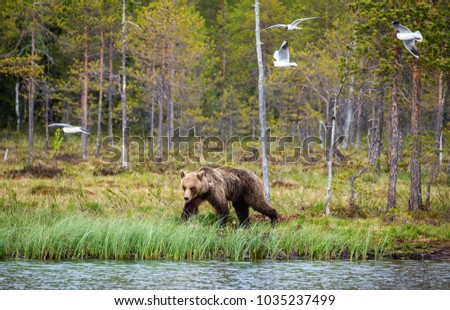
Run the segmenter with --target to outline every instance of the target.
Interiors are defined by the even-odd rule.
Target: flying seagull
[[[87,129],[77,126],[73,126],[69,124],[65,123],[51,123],[53,124],[49,124],[48,127],[62,127],[63,132],[66,133],[81,133],[89,135],[90,133]]]
[[[415,47],[415,42],[420,42],[424,39],[419,31],[412,32],[411,30],[397,22],[392,22],[392,26],[398,31],[397,34],[397,38],[402,41],[407,50],[411,53],[414,57],[419,58],[418,54],[418,50],[416,46]]]
[[[289,49],[288,42],[284,41],[279,50],[275,51],[273,56],[275,60],[274,65],[276,67],[291,67],[298,66],[296,65],[298,64],[289,62]]]
[[[265,28],[265,30],[269,29],[278,28],[284,28],[287,30],[298,30],[303,29],[296,26],[298,25],[298,24],[306,20],[314,19],[317,17],[310,17],[308,18],[304,18],[295,20],[295,21],[290,24],[276,24],[269,27]]]

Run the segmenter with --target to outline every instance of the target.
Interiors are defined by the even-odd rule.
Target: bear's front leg
[[[216,195],[210,195],[207,199],[208,202],[213,206],[216,211],[221,226],[224,227],[227,223],[229,212],[228,206],[228,202],[225,197],[219,194],[214,194]]]
[[[198,214],[199,210],[198,208],[202,201],[202,199],[198,197],[196,197],[190,201],[185,203],[182,214],[181,219],[183,220],[187,220],[191,217],[190,216]]]
[[[221,227],[222,227],[226,226],[228,218],[229,213],[228,204],[223,204],[225,205],[216,205],[215,207],[219,220]]]

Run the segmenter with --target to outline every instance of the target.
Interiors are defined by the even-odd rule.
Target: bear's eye
[[[186,189],[186,187],[184,186],[182,186],[183,191],[187,190]]]

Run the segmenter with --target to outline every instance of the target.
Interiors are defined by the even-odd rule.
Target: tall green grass
[[[268,223],[255,223],[248,228],[234,228],[230,226],[222,229],[216,224],[212,224],[205,218],[199,217],[187,223],[181,223],[175,218],[162,219],[158,220],[146,218],[132,217],[117,218],[64,212],[60,213],[42,209],[18,208],[0,211],[0,258],[13,258],[50,259],[84,259],[88,258],[111,259],[169,259],[173,260],[192,259],[197,260],[217,258],[227,258],[232,260],[303,257],[314,259],[330,259],[347,257],[353,260],[382,257],[389,249],[391,245],[387,240],[388,231],[379,231],[375,228],[362,224],[348,228],[345,221],[325,219],[316,223],[307,224],[294,221],[280,224],[273,230]]]

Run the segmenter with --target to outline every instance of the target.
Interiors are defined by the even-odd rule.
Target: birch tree
[[[327,187],[326,200],[326,214],[328,217],[331,213],[330,209],[331,201],[332,178],[333,176],[332,170],[333,164],[333,159],[335,147],[334,146],[336,131],[337,108],[338,102],[339,97],[345,84],[345,76],[339,88],[335,94],[332,98],[333,110],[332,108],[331,127],[331,133],[330,140],[327,157],[328,177]]]
[[[410,196],[408,205],[410,210],[416,211],[423,208],[421,181],[421,164],[420,160],[421,152],[420,130],[421,124],[421,79],[419,70],[417,60],[414,60],[413,67],[413,83],[412,90],[413,94],[412,99],[411,128],[411,133],[412,145],[411,150],[412,152],[410,170],[411,168],[410,185]]]
[[[29,120],[28,127],[28,163],[31,165],[33,161],[33,154],[34,132],[34,115],[35,93],[35,87],[36,65],[36,30],[37,26],[36,7],[36,0],[33,0],[32,14],[31,27],[31,60],[30,58],[31,66],[30,75],[28,81],[28,114]]]
[[[129,165],[128,158],[128,131],[127,108],[127,81],[126,58],[127,49],[126,34],[126,28],[127,24],[126,13],[126,0],[123,0],[122,5],[122,28],[121,33],[122,53],[122,57],[121,68],[122,72],[121,81],[121,101],[122,123],[122,167],[126,169]]]
[[[259,112],[260,134],[261,155],[264,192],[266,200],[270,203],[270,190],[268,166],[266,145],[267,141],[266,136],[265,117],[266,111],[265,103],[264,84],[264,66],[262,57],[260,31],[259,3],[259,1],[255,0],[254,11],[255,9],[255,27],[256,47],[258,66],[258,94]]]

